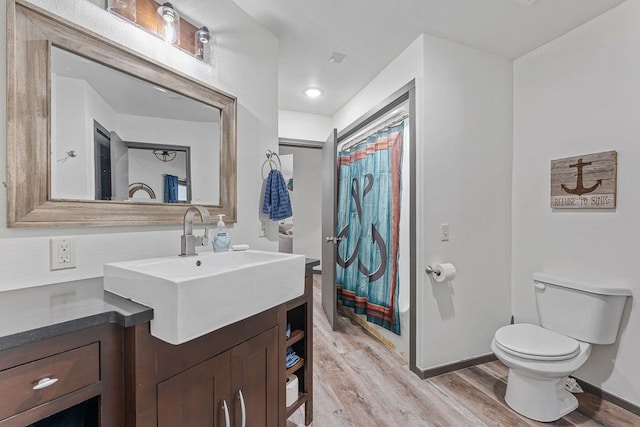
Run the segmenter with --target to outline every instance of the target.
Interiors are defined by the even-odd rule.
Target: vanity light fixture
[[[157,10],[157,35],[169,44],[176,46],[180,45],[180,18],[178,13],[169,2],[164,2]]]
[[[115,15],[130,21],[132,22],[136,22],[136,0],[108,0],[107,5],[107,10]]]
[[[305,88],[304,93],[305,95],[310,98],[316,98],[322,95],[323,93],[324,92],[320,89],[315,87],[310,87],[306,89]]]
[[[196,40],[203,44],[208,44],[210,40],[210,33],[207,27],[205,26],[201,26],[195,34]]]
[[[204,60],[205,47],[209,44],[211,37],[209,30],[206,26],[202,26],[196,31],[194,36],[195,50],[195,56],[199,59]]]
[[[107,0],[107,10],[114,16],[122,20],[132,23],[137,27],[164,40],[168,44],[174,46],[205,62],[209,62],[208,54],[212,49],[204,46],[213,42],[212,34],[206,26],[198,26],[181,17],[177,9],[169,2],[162,2],[158,0]]]
[[[174,160],[176,157],[177,153],[176,151],[162,150],[153,150],[153,153],[157,159],[164,162],[168,162]]]

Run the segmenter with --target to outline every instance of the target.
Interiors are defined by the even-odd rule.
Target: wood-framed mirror
[[[22,0],[7,0],[7,223],[8,227],[61,226],[65,227],[170,224],[181,223],[188,203],[205,206],[212,216],[225,213],[225,222],[236,222],[236,107],[236,98],[156,62],[142,57],[130,50]],[[134,190],[139,188],[154,199],[146,199]],[[128,96],[117,100],[117,94]]]

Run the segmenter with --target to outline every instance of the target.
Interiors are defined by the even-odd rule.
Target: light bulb
[[[180,18],[177,12],[170,3],[166,2],[161,5],[157,10],[158,19],[157,20],[157,34],[166,42],[173,45],[179,45],[180,25]]]

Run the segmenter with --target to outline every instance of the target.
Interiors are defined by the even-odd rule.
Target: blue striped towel
[[[280,171],[276,169],[272,169],[269,174],[266,181],[265,195],[263,203],[262,212],[269,215],[269,219],[276,221],[282,220],[292,216],[292,211],[291,204],[286,183]]]

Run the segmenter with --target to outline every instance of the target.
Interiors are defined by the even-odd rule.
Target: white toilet
[[[496,331],[491,347],[497,358],[509,368],[508,380],[505,401],[515,411],[529,418],[544,422],[555,421],[578,407],[578,401],[571,393],[565,390],[566,377],[579,368],[589,357],[592,344],[611,344],[615,342],[626,298],[632,294],[628,289],[608,288],[555,279],[535,272],[533,279],[537,309],[541,326],[530,324],[516,324],[505,326]]]

